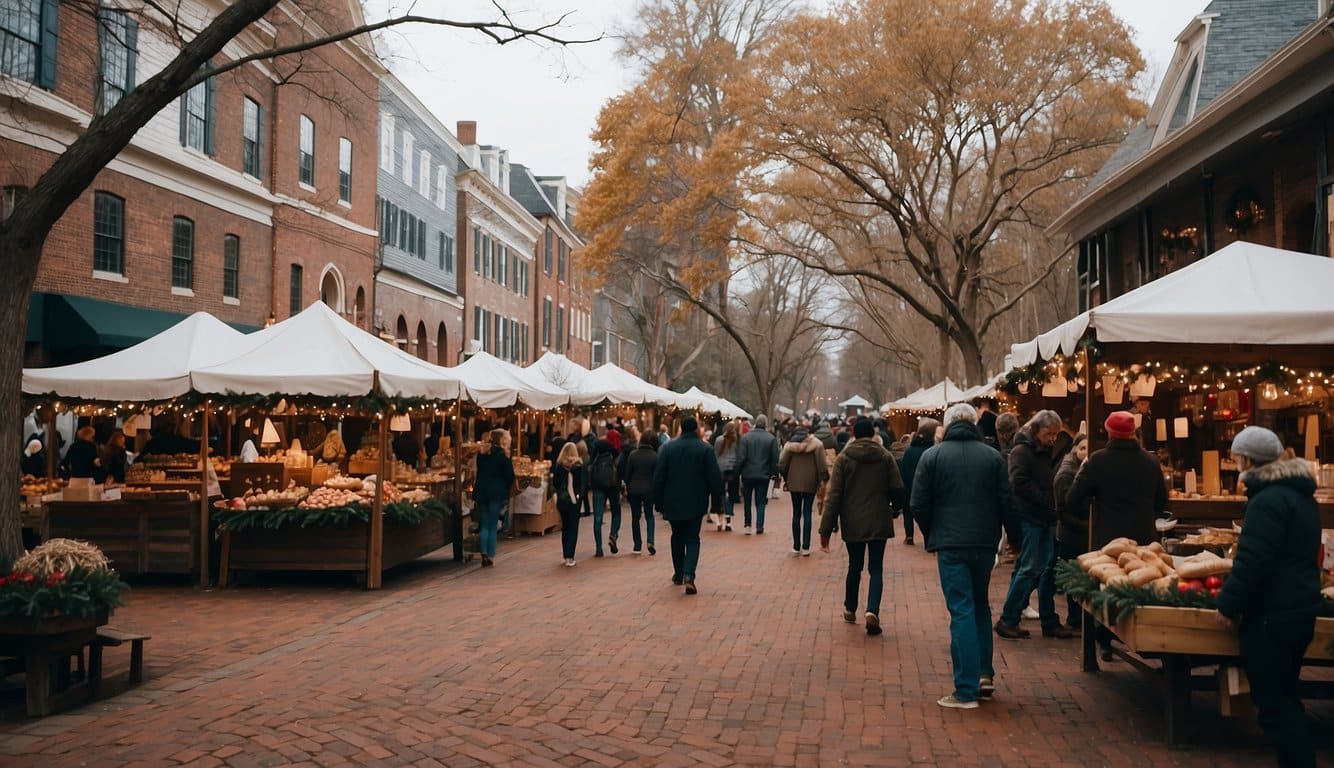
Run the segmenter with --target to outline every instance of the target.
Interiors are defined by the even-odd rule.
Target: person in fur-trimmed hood
[[[1239,628],[1241,653],[1261,727],[1274,746],[1280,766],[1316,766],[1313,740],[1299,693],[1299,679],[1303,656],[1313,637],[1316,617],[1321,608],[1319,561],[1315,556],[1322,542],[1319,508],[1314,496],[1317,484],[1307,461],[1283,458],[1283,446],[1276,434],[1259,426],[1248,426],[1234,438],[1230,451],[1236,461],[1248,498],[1232,571],[1225,581],[1217,598],[1217,623],[1227,628]]]
[[[783,477],[792,500],[793,513],[792,526],[793,540],[792,555],[810,556],[813,509],[816,494],[829,476],[825,451],[821,441],[802,427],[797,427],[781,450],[779,462],[779,473]]]

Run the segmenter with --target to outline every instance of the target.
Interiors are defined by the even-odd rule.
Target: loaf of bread
[[[1122,554],[1129,551],[1134,552],[1137,548],[1137,544],[1133,540],[1124,537],[1115,539],[1106,544],[1102,549],[1103,552],[1113,557],[1118,557]]]
[[[1113,563],[1106,563],[1093,566],[1089,571],[1089,575],[1101,582],[1106,583],[1112,578],[1116,576],[1124,576],[1125,572],[1117,565]]]
[[[1128,573],[1128,577],[1132,585],[1138,587],[1144,587],[1163,576],[1155,566],[1146,566]]]
[[[1183,562],[1177,570],[1177,574],[1180,579],[1202,579],[1210,576],[1226,574],[1231,572],[1233,564],[1232,559],[1216,558],[1192,562]]]

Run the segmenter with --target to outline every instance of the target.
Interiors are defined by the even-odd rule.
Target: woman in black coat
[[[508,433],[502,429],[496,429],[490,433],[490,450],[477,456],[476,460],[477,472],[474,484],[474,499],[479,510],[479,547],[483,567],[491,567],[496,551],[497,528],[501,509],[509,501],[511,489],[515,479],[513,465],[505,449],[505,445],[508,441]]]
[[[561,518],[562,530],[561,535],[564,565],[571,568],[576,564],[574,554],[577,546],[580,518],[580,507],[584,491],[584,466],[575,442],[564,442],[552,468],[552,490],[556,500],[556,506]]]
[[[641,537],[640,518],[644,519],[648,553],[655,556],[655,524],[653,512],[653,479],[657,458],[657,435],[650,432],[641,437],[637,446],[625,456],[622,476],[631,512],[631,526],[634,553],[641,552],[644,541]]]
[[[95,433],[94,427],[86,426],[76,432],[76,440],[67,451],[62,466],[62,475],[66,478],[92,478],[99,483],[105,475],[100,464],[98,447],[93,440]]]

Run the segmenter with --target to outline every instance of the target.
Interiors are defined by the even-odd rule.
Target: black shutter
[[[37,84],[41,87],[54,90],[56,83],[57,65],[59,0],[42,0],[41,13],[41,40],[40,47],[41,59],[38,73]]]
[[[126,95],[136,87],[137,36],[138,24],[126,14],[125,25],[125,42],[127,58],[126,78],[123,88]]]
[[[205,89],[205,126],[204,153],[210,156],[215,156],[215,131],[216,121],[215,98],[215,84],[213,76],[204,81]],[[207,70],[212,68],[206,65]]]

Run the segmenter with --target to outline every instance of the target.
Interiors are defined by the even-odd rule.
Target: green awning
[[[86,297],[64,294],[33,294],[30,308],[28,339],[40,342],[48,348],[100,348],[122,349],[148,339],[185,319],[186,315],[174,312],[119,304]],[[243,334],[257,330],[257,326],[228,323]]]

